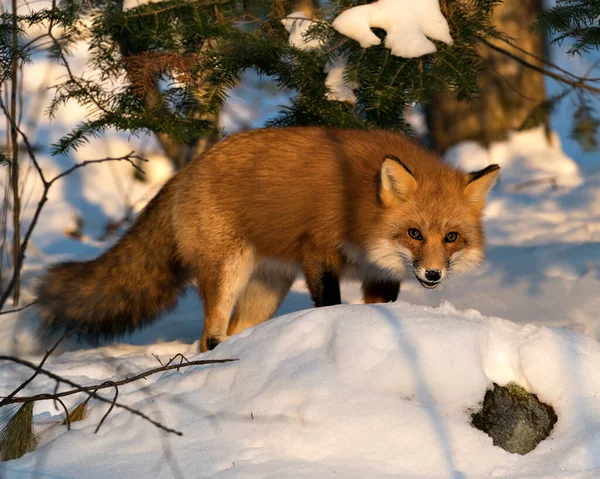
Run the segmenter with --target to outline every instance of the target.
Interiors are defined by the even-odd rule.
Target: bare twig
[[[157,354],[153,353],[152,354],[152,355],[158,362],[162,366],[163,364],[160,358]]]
[[[134,376],[117,381],[105,382],[99,385],[87,386],[80,386],[47,370],[40,368],[39,372],[53,379],[73,386],[75,389],[52,394],[45,393],[27,397],[23,396],[6,398],[0,403],[0,406],[16,403],[31,401],[51,399],[55,397],[63,397],[83,392],[89,393],[116,386],[120,386],[146,378],[151,375],[170,370],[178,370],[182,368],[200,365],[228,363],[229,362],[237,361],[237,359],[221,359],[217,360],[202,360],[190,361],[186,363],[170,364],[145,371]],[[37,370],[38,366],[28,361],[17,357],[0,355],[0,361],[5,360],[11,361],[25,366]]]
[[[56,398],[56,401],[59,402],[65,412],[67,426],[67,430],[70,430],[71,426],[71,422],[68,409],[65,404],[60,398]]]
[[[105,414],[104,414],[95,430],[94,429],[94,434],[96,434],[100,429],[106,419],[112,411],[116,403],[118,396],[119,392],[118,387],[115,383],[111,381],[110,383],[114,386],[115,390],[115,394],[112,402],[109,408]]]
[[[20,250],[21,246],[20,239],[20,207],[19,184],[19,153],[18,134],[16,129],[17,107],[18,79],[19,45],[17,11],[17,0],[12,0],[12,53],[11,98],[10,108],[12,121],[11,122],[11,139],[12,159],[10,166],[11,185],[13,194],[13,234],[12,249],[13,265],[17,264],[21,254]],[[20,291],[20,268],[13,270],[17,273],[13,276],[13,301],[15,306],[18,306]]]
[[[120,157],[111,158],[111,157],[95,160],[88,160],[73,166],[49,180],[47,180],[38,162],[33,149],[26,134],[21,130],[7,110],[1,98],[0,99],[0,107],[8,119],[11,125],[19,134],[22,138],[30,158],[36,169],[43,185],[43,192],[30,224],[23,238],[21,245],[20,254],[17,259],[17,263],[13,265],[13,274],[10,282],[3,294],[0,300],[0,309],[3,307],[14,288],[17,282],[20,271],[22,267],[28,242],[37,223],[42,210],[48,199],[48,192],[52,185],[58,180],[70,174],[74,171],[90,164],[107,162],[112,161],[127,161],[137,170],[143,173],[143,171],[133,160],[143,161],[146,162],[147,160],[136,155],[132,152]]]
[[[586,90],[597,94],[600,93],[600,88],[589,85],[585,79],[577,80],[572,80],[562,75],[560,75],[542,67],[533,64],[526,60],[503,48],[493,44],[484,39],[480,39],[480,42],[492,49],[509,57],[524,66],[563,83],[574,87],[580,89]]]
[[[21,307],[0,312],[0,315],[4,315],[6,314],[19,312],[24,310],[37,303],[34,301],[32,302],[27,304]]]
[[[200,365],[225,363],[235,361],[237,359],[205,360],[192,361],[182,364],[174,364],[152,369],[139,374],[130,378],[126,378],[119,381],[108,381],[98,385],[90,386],[82,386],[70,380],[52,372],[26,360],[12,356],[8,356],[0,355],[0,361],[7,360],[25,366],[36,371],[37,374],[42,374],[59,382],[69,385],[75,389],[61,392],[56,392],[52,394],[46,393],[34,395],[28,398],[23,396],[15,397],[13,393],[9,399],[8,395],[0,404],[4,405],[34,401],[45,400],[55,400],[67,396],[83,392],[96,399],[127,411],[142,418],[157,427],[167,432],[182,436],[181,432],[166,426],[155,420],[138,410],[127,405],[117,402],[115,397],[111,400],[100,395],[96,392],[101,389],[111,388],[130,383],[160,372],[192,366]]]
[[[531,180],[526,181],[516,184],[512,185],[508,187],[509,191],[516,192],[523,190],[530,187],[535,186],[542,184],[549,184],[553,189],[558,187],[557,177],[553,176],[553,177],[542,178]]]
[[[0,401],[0,407],[9,404],[10,399],[17,395],[16,394],[22,390],[38,376],[41,371],[43,366],[48,358],[56,349],[60,345],[62,341],[75,331],[69,333],[65,333],[54,345],[53,347],[46,352],[38,366],[32,376],[18,387],[11,393]]]

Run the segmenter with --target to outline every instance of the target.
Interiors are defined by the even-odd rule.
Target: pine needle
[[[0,420],[0,461],[7,461],[19,458],[28,452],[33,451],[36,445],[33,429],[33,402],[27,402],[20,407],[15,414],[5,420]]]
[[[87,409],[89,398],[88,398],[70,411],[69,410],[68,418],[65,418],[62,423],[64,425],[70,424],[70,423],[83,420],[87,415]]]

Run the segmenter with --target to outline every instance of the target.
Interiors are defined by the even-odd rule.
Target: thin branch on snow
[[[115,394],[111,403],[108,409],[101,419],[95,430],[94,429],[94,434],[98,433],[98,432],[108,416],[109,416],[113,409],[117,401],[118,395],[119,395],[119,391],[118,387],[115,383],[111,381],[107,381],[106,383],[109,384],[114,387],[115,391]]]
[[[59,400],[64,397],[79,393],[85,393],[90,397],[106,403],[110,405],[109,409],[100,422],[95,432],[97,432],[110,412],[116,407],[123,409],[146,420],[164,431],[178,435],[183,435],[180,431],[170,428],[155,420],[138,410],[127,405],[117,402],[118,392],[118,386],[131,383],[157,373],[172,370],[178,370],[182,368],[200,365],[228,363],[238,359],[197,360],[182,363],[184,356],[178,364],[171,364],[179,355],[171,359],[166,365],[143,372],[132,377],[116,381],[106,381],[100,384],[89,386],[83,386],[41,367],[47,359],[67,335],[64,335],[44,356],[38,365],[26,360],[12,356],[0,355],[0,361],[10,361],[27,367],[35,371],[31,377],[10,394],[0,401],[0,407],[11,404],[31,402],[43,400]],[[67,384],[74,388],[63,392],[45,393],[29,396],[17,396],[15,395],[34,379],[40,373],[60,383]],[[96,392],[107,388],[115,388],[116,393],[113,399],[107,399]]]
[[[3,399],[0,403],[0,407],[5,405],[10,404],[9,402],[16,394],[22,390],[36,378],[42,370],[42,368],[46,361],[49,357],[56,349],[62,342],[62,341],[75,332],[75,331],[69,332],[71,333],[66,333],[55,343],[53,347],[47,350],[32,376],[15,389],[15,390]]]
[[[30,396],[21,396],[13,397],[12,393],[0,402],[0,407],[6,405],[10,404],[41,400],[54,399],[54,397],[63,397],[83,392],[88,393],[99,390],[123,385],[134,382],[141,379],[145,379],[149,376],[157,373],[172,370],[179,370],[183,368],[200,365],[227,363],[237,361],[237,359],[229,359],[201,360],[189,361],[185,363],[172,364],[175,357],[164,366],[148,370],[131,377],[116,381],[108,381],[98,385],[86,386],[78,385],[74,383],[40,367],[39,373],[73,386],[75,389],[68,390],[58,393],[46,393]],[[36,370],[39,366],[25,360],[12,356],[8,356],[0,355],[0,360],[6,360],[14,362]]]
[[[24,310],[36,304],[36,301],[33,301],[21,307],[13,309],[0,312],[0,315],[4,315],[6,314],[19,312]]]

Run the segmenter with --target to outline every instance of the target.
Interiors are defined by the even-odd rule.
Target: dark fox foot
[[[226,340],[229,337],[225,335],[214,335],[212,336],[207,336],[202,338],[200,348],[201,352],[206,352],[214,349],[217,345]]]

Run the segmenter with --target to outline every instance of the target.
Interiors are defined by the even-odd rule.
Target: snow
[[[244,72],[237,83],[228,93],[228,98],[219,113],[219,127],[229,134],[261,127],[270,119],[276,116],[284,106],[289,106],[293,96],[290,91],[279,87],[276,82],[267,76],[259,75],[255,70],[249,69]]]
[[[473,171],[494,163],[502,165],[501,180],[492,193],[484,216],[488,243],[486,265],[472,274],[453,277],[436,291],[426,291],[410,279],[403,283],[399,302],[389,305],[360,305],[360,289],[356,284],[343,284],[343,306],[313,310],[303,281],[298,279],[275,319],[234,337],[206,355],[198,355],[198,339],[202,330],[202,305],[192,290],[182,297],[176,309],[147,328],[100,348],[69,342],[47,361],[46,368],[85,385],[121,378],[158,366],[154,353],[164,362],[179,353],[190,359],[238,357],[237,362],[162,373],[119,389],[119,400],[180,431],[182,438],[164,433],[142,420],[116,408],[96,435],[92,434],[107,406],[92,400],[89,416],[68,431],[56,424],[38,438],[39,448],[16,461],[0,464],[0,478],[30,477],[339,477],[450,478],[483,477],[520,478],[595,478],[600,476],[599,354],[600,324],[600,172],[596,158],[573,156],[577,151],[567,136],[564,109],[552,121],[562,129],[548,140],[540,129],[516,133],[487,149],[464,143],[448,153],[447,161]],[[46,265],[66,258],[92,258],[112,245],[124,228],[105,238],[107,222],[121,220],[129,208],[138,212],[174,171],[150,137],[129,137],[111,132],[68,157],[53,157],[41,149],[38,156],[48,178],[79,161],[125,154],[132,150],[149,159],[145,184],[135,179],[128,163],[107,163],[89,166],[55,184],[31,241],[24,271],[23,304],[32,300],[32,287]],[[478,409],[487,387],[514,381],[554,406],[559,418],[551,436],[526,456],[512,455],[492,445],[491,438],[469,426],[470,415]],[[288,95],[274,92],[253,72],[246,72],[219,120],[228,132],[261,126],[277,102],[288,102]],[[37,362],[44,351],[35,334],[35,317],[28,311],[0,316],[0,354],[13,354]],[[25,124],[26,132],[42,146],[56,140],[88,113],[71,103],[60,111],[53,123]],[[31,118],[42,93],[60,71],[36,62],[24,66],[25,118]],[[22,367],[0,363],[0,395],[6,395],[32,373]],[[25,222],[27,226],[41,190],[34,171],[24,172]],[[34,405],[37,432],[64,418],[51,401]],[[53,391],[55,383],[40,375],[25,393]],[[85,46],[74,49],[76,73],[85,67]],[[64,234],[74,228],[77,216],[85,220],[79,241]],[[71,395],[65,402],[71,408],[82,398]],[[269,102],[260,102],[265,90],[270,93]]]
[[[381,40],[372,32],[370,28],[381,28],[387,31],[385,46],[390,49],[392,54],[400,57],[409,58],[419,57],[437,51],[436,46],[427,37],[450,45],[454,42],[451,37],[448,24],[440,9],[438,0],[380,0],[373,3],[350,8],[341,13],[334,21],[332,25],[340,33],[359,42],[362,48],[367,48],[380,44]]]
[[[583,178],[576,163],[562,151],[559,137],[554,133],[547,137],[544,127],[539,127],[521,132],[511,132],[506,141],[492,143],[488,149],[473,141],[465,142],[450,148],[446,155],[446,160],[450,163],[469,171],[475,171],[495,163],[502,167],[501,183],[507,187],[514,187],[527,181],[555,179],[557,184],[568,187],[575,187],[582,184]]]
[[[358,84],[355,82],[345,82],[344,77],[347,65],[347,62],[345,58],[341,58],[326,65],[325,70],[328,74],[326,80],[326,86],[330,89],[327,95],[327,99],[336,101],[347,102],[352,104],[356,103],[357,99],[354,90],[358,89]]]
[[[489,243],[487,264],[474,274],[454,277],[442,290],[426,291],[410,280],[404,283],[399,302],[389,305],[348,305],[314,310],[302,281],[297,282],[279,312],[280,317],[235,336],[206,355],[198,355],[198,338],[202,330],[201,305],[194,293],[187,293],[175,310],[151,326],[116,343],[97,348],[70,343],[49,359],[46,367],[79,383],[92,384],[133,374],[158,365],[152,353],[166,361],[179,352],[189,358],[238,358],[239,362],[161,373],[141,383],[120,387],[119,400],[184,433],[180,438],[160,432],[149,424],[120,410],[113,411],[97,435],[91,434],[107,408],[93,400],[90,415],[68,432],[58,425],[39,437],[39,448],[21,459],[0,465],[0,477],[29,477],[33,471],[59,477],[173,477],[179,469],[183,477],[424,477],[597,477],[600,470],[599,388],[600,330],[598,323],[600,276],[600,171],[584,175],[570,158],[556,155],[553,173],[577,176],[580,180],[515,190],[501,182],[492,193],[485,217]],[[493,383],[504,385],[512,380],[554,406],[559,419],[550,437],[526,456],[512,455],[492,445],[491,438],[469,426],[470,416],[478,409],[486,389]],[[76,206],[78,200],[65,201],[65,190],[57,190],[39,227],[33,237],[38,253],[30,257],[24,276],[31,281],[43,265],[63,257],[91,257],[112,243],[90,234],[79,241],[64,237],[66,206]],[[508,141],[491,149],[510,153],[496,157],[506,178],[524,181],[546,174],[548,154],[560,155],[557,143],[548,144],[537,129],[512,135]],[[116,182],[108,181],[112,167],[123,184],[130,175],[126,164],[101,164],[81,175],[81,199],[97,205],[96,229],[120,210]],[[0,324],[0,351],[39,360],[41,350],[33,329],[34,319],[25,313],[4,315]],[[0,365],[0,395],[8,393],[30,373],[7,363]],[[472,171],[486,165],[467,144],[452,152],[452,161]],[[50,402],[39,402],[33,410],[42,430],[63,414]],[[160,160],[147,165],[148,176],[164,182],[170,171]],[[358,285],[343,284],[344,303],[361,302]],[[39,377],[27,392],[53,390],[53,382]],[[128,146],[112,140],[110,154],[119,154]],[[135,183],[127,189],[141,195],[147,186]],[[100,154],[98,142],[82,155]],[[71,396],[66,404],[73,407],[77,399]],[[47,158],[48,166],[60,160]]]
[[[344,76],[347,65],[347,60],[343,57],[331,61],[326,64],[324,69],[327,74],[325,83],[329,90],[326,96],[328,100],[335,101],[347,102],[352,104],[356,103],[356,96],[354,92],[358,87],[357,82],[345,82]],[[282,20],[283,25],[290,34],[288,42],[291,46],[301,50],[308,51],[320,48],[324,45],[321,40],[317,38],[311,38],[307,35],[313,21],[307,18],[305,13],[297,11],[292,13]]]
[[[300,11],[293,12],[281,21],[285,28],[290,33],[289,40],[288,39],[290,45],[301,50],[311,50],[320,48],[322,45],[322,41],[318,38],[308,38],[307,33],[313,22],[304,12]]]
[[[139,6],[145,5],[153,3],[157,3],[162,0],[124,0],[123,3],[123,11],[126,11],[135,8]]]
[[[170,462],[190,477],[375,477],[573,477],[597,477],[600,460],[595,452],[600,445],[599,393],[600,389],[600,345],[591,338],[562,329],[519,325],[497,318],[486,318],[474,311],[461,312],[446,303],[437,308],[425,308],[402,302],[391,305],[353,305],[294,313],[244,332],[202,358],[240,358],[237,362],[163,373],[149,378],[142,384],[121,386],[119,399],[184,433],[184,437],[166,436],[149,424],[118,409],[112,413],[98,435],[91,434],[108,406],[95,403],[88,418],[47,442],[42,440],[38,451],[0,467],[6,478],[28,477],[43,465],[43,472],[54,477],[173,477],[165,456],[169,447],[173,456]],[[526,456],[512,455],[493,445],[490,437],[470,426],[470,415],[477,410],[486,389],[494,382],[504,384],[514,380],[554,406],[559,418],[551,437]],[[165,359],[179,351],[193,358],[194,346],[168,345],[116,350],[112,348],[66,353],[51,362],[52,371],[77,381],[115,379],[143,368],[156,367],[152,352]],[[3,390],[15,387],[21,380],[14,367],[1,367]],[[35,417],[48,420],[60,415],[50,401],[36,404]],[[40,379],[38,387],[53,388],[52,380]]]

